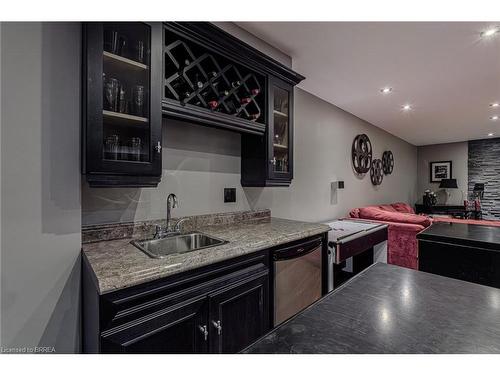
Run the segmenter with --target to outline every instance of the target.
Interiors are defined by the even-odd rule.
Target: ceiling
[[[489,118],[495,114],[500,115],[500,107],[490,109],[489,104],[496,101],[500,102],[500,33],[490,38],[481,38],[480,33],[492,25],[488,23],[457,22],[417,23],[296,22],[240,22],[238,25],[292,57],[294,70],[306,76],[306,80],[299,84],[301,88],[415,145],[435,144],[484,138],[491,132],[500,137],[500,120],[494,122]],[[394,88],[390,94],[384,95],[379,90],[387,86]],[[412,104],[412,110],[406,112],[400,108],[407,103]]]

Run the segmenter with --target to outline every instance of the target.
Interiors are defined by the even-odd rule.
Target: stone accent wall
[[[483,219],[495,219],[500,220],[500,138],[469,141],[468,154],[468,187],[469,195],[472,195],[473,188],[475,183],[485,183],[485,190],[482,202]]]

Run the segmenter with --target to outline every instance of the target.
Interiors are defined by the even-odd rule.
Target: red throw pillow
[[[409,205],[406,203],[402,202],[392,203],[391,205],[396,211],[405,213],[409,213],[414,214],[415,212],[413,208]]]
[[[359,212],[360,218],[367,219],[392,222],[399,223],[404,223],[420,225],[426,227],[430,226],[432,222],[431,219],[425,216],[399,212],[391,212],[382,210],[377,208],[369,207],[361,208],[360,207]]]

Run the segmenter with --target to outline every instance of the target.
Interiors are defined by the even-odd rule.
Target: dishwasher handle
[[[295,245],[279,249],[273,252],[273,260],[276,261],[287,260],[297,258],[309,253],[315,250],[320,246],[322,242],[322,238],[314,238],[312,240]]]

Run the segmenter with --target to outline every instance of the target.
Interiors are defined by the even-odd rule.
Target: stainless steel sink
[[[227,241],[195,232],[181,235],[176,235],[158,239],[130,241],[132,244],[148,255],[154,258],[162,258],[172,254],[184,253],[207,248],[221,245],[227,243]]]

